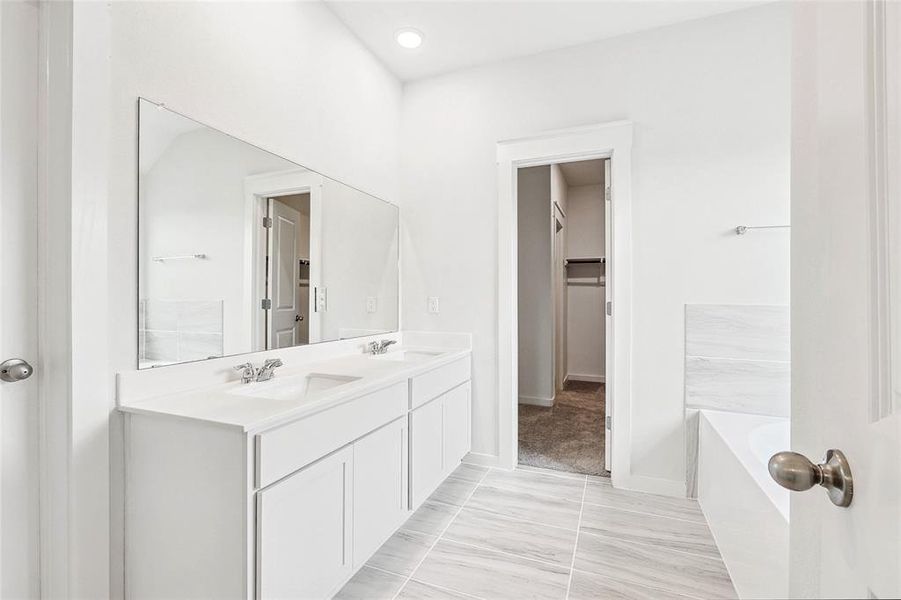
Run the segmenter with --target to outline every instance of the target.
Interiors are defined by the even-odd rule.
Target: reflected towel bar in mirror
[[[208,256],[203,253],[197,253],[195,254],[182,255],[166,256],[161,256],[151,258],[155,262],[163,262],[171,260],[198,259],[204,259]]]
[[[781,225],[759,226],[754,226],[738,225],[734,230],[737,235],[742,235],[746,234],[748,230],[757,229],[773,229],[790,228],[790,225]]]

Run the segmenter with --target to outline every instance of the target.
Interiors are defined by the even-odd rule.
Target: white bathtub
[[[790,448],[790,420],[783,418],[703,410],[700,419],[698,463],[698,500],[712,531],[740,598],[786,598],[788,594],[789,492],[772,481],[767,470],[767,460],[776,452]]]

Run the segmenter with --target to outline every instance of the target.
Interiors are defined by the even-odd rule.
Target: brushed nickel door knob
[[[31,376],[33,372],[32,366],[22,359],[14,358],[0,363],[0,380],[12,383],[24,380]]]
[[[845,507],[850,506],[853,495],[853,479],[848,461],[840,450],[832,449],[827,451],[825,462],[816,465],[805,456],[797,452],[785,451],[773,455],[768,462],[768,469],[771,476],[779,485],[793,491],[806,491],[819,484],[826,489],[830,499],[836,506]]]

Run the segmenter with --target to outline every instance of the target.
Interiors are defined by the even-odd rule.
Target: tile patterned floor
[[[522,467],[512,472],[462,464],[335,597],[341,600],[443,600],[466,599],[489,600],[550,599],[567,600],[612,599],[695,599],[736,598],[733,586],[700,510],[695,501],[615,490],[604,478]]]

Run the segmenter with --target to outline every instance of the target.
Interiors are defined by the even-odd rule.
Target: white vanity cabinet
[[[258,492],[256,498],[257,585],[259,598],[326,598],[331,596],[350,575],[353,569],[352,544],[354,492],[353,486],[354,448],[347,447],[317,462]]]
[[[408,493],[408,431],[406,416],[360,439],[353,447],[354,469],[353,487],[355,498],[361,499],[353,505],[353,545],[354,569],[361,567],[376,551],[403,523],[409,514]]]
[[[471,430],[470,385],[467,381],[427,403],[413,410],[411,414],[411,506],[413,510],[419,507],[443,481],[460,463],[470,449],[471,441]]]
[[[414,511],[459,464],[471,447],[471,406],[470,363],[466,358],[438,368],[411,379],[411,414],[410,418],[411,440],[411,507]]]
[[[139,409],[125,409],[126,518],[126,598],[233,599],[330,598],[347,582],[458,464],[470,448],[470,357],[466,356],[395,378],[359,394],[265,427],[254,428]]]

